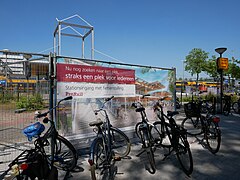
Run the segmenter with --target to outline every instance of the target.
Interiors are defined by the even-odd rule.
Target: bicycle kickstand
[[[168,149],[169,149],[169,152],[165,154],[164,153],[164,157],[162,161],[164,161],[173,151],[173,147],[172,150],[170,146]],[[170,149],[171,149],[171,150],[170,151]]]
[[[67,171],[65,175],[63,180],[66,180],[72,177],[73,177],[70,172],[71,171]]]

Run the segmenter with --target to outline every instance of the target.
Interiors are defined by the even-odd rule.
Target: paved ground
[[[215,155],[212,154],[206,149],[197,141],[193,138],[189,138],[190,143],[193,157],[194,165],[194,169],[192,174],[190,177],[186,176],[180,168],[177,160],[174,155],[170,156],[169,158],[162,162],[162,152],[158,151],[155,153],[156,157],[155,157],[157,168],[156,174],[149,174],[145,169],[142,162],[143,160],[135,155],[141,150],[141,145],[136,143],[132,145],[132,149],[130,154],[128,158],[116,163],[117,169],[118,170],[115,179],[118,180],[123,180],[127,179],[136,180],[144,180],[148,179],[155,180],[186,179],[201,180],[212,179],[210,180],[240,179],[240,170],[239,166],[240,162],[240,116],[236,115],[220,116],[221,120],[220,125],[222,133],[222,141],[220,151]],[[72,173],[69,179],[74,180],[87,180],[91,179],[90,176],[89,167],[87,162],[88,158],[88,155],[81,155],[78,164],[79,168],[79,172]],[[59,172],[59,179],[63,179],[64,175],[63,172]],[[182,118],[180,115],[178,119]]]

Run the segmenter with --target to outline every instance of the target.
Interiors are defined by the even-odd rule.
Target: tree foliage
[[[186,57],[185,62],[185,70],[189,72],[192,76],[193,76],[195,73],[197,77],[196,80],[196,85],[197,87],[199,76],[199,74],[204,70],[207,58],[208,58],[208,53],[203,50],[199,48],[193,48]]]
[[[208,53],[199,48],[193,48],[186,57],[185,64],[185,71],[187,71],[193,76],[195,73],[197,76],[197,81],[196,79],[197,82],[199,78],[199,74],[202,72],[204,72],[210,76],[210,77],[215,79],[220,77],[218,76],[220,76],[217,70],[217,66],[216,61],[217,57],[214,55],[212,55],[212,57],[208,59]],[[240,60],[238,60],[233,57],[230,59],[229,60],[229,66],[228,70],[223,72],[224,74],[230,78],[240,79]]]
[[[232,78],[240,79],[240,69],[239,65],[236,64],[240,64],[240,61],[236,59],[235,59],[233,56],[231,60],[229,60],[229,67],[227,71],[226,70],[225,74]]]
[[[208,57],[208,53],[203,50],[199,48],[193,48],[186,57],[185,64],[185,70],[189,72],[192,76],[195,74],[199,75],[204,69],[204,66],[206,61]]]
[[[210,77],[215,78],[219,77],[219,73],[217,72],[217,68],[216,59],[217,59],[215,55],[214,54],[211,58],[206,61],[204,67],[203,66],[203,71],[210,76]]]

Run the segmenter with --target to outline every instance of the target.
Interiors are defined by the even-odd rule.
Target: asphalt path
[[[114,179],[119,180],[147,180],[145,179],[154,180],[186,179],[199,180],[224,180],[228,179],[235,180],[240,180],[240,116],[235,114],[227,116],[219,115],[221,119],[220,126],[222,134],[222,139],[221,146],[219,152],[215,155],[208,151],[207,148],[194,137],[188,137],[190,144],[193,157],[193,161],[194,165],[193,172],[190,176],[186,176],[182,170],[175,155],[173,154],[163,161],[164,149],[157,150],[155,153],[155,158],[157,170],[155,174],[151,174],[146,171],[144,165],[143,166],[144,157],[139,157],[135,156],[141,151],[141,144],[135,141],[137,140],[132,140],[132,144],[131,151],[128,157],[116,163],[116,167],[117,171],[116,175]],[[78,168],[68,176],[68,179],[75,180],[87,180],[91,179],[90,174],[88,162],[88,154],[80,154],[80,157],[78,161]],[[64,179],[66,173],[62,172],[59,172],[59,179]],[[179,124],[183,118],[181,114],[176,118]],[[199,136],[198,138],[200,139],[203,137]]]

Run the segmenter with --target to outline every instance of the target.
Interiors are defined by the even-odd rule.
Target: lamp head
[[[221,55],[222,54],[228,49],[223,47],[221,48],[216,48],[215,51]]]

